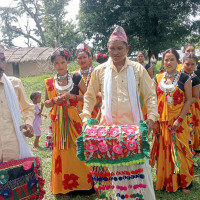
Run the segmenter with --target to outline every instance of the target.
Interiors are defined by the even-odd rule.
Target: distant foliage
[[[13,40],[19,36],[23,36],[28,47],[32,46],[33,40],[39,46],[43,47],[44,46],[59,47],[61,46],[67,48],[74,56],[75,49],[78,44],[84,41],[83,35],[77,27],[77,26],[67,19],[66,18],[67,11],[66,8],[70,0],[15,0],[15,7],[0,7],[0,18],[2,22],[0,29],[3,35],[3,39],[1,42],[7,47],[13,47]],[[22,27],[21,20],[22,16],[26,20],[26,24]],[[35,24],[34,28],[32,24]]]
[[[200,7],[200,0],[123,0],[100,0],[96,1],[90,0],[81,0],[79,19],[79,23],[82,31],[85,33],[88,38],[94,38],[94,47],[101,51],[106,49],[107,45],[108,39],[113,30],[116,25],[122,25],[128,36],[128,41],[131,46],[130,53],[134,50],[147,50],[149,56],[153,53],[157,55],[159,52],[171,47],[179,48],[180,46],[184,44],[186,38],[192,34],[192,28],[195,23],[189,20],[190,14],[195,16]]]

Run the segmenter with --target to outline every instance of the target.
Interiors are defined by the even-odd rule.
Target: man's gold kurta
[[[84,96],[84,107],[82,112],[80,115],[83,121],[84,122],[91,118],[91,113],[95,104],[98,91],[102,91],[102,97],[103,103],[101,108],[102,110],[102,114],[100,122],[101,124],[105,124],[106,120],[105,119],[104,91],[104,81],[105,71],[107,64],[112,70],[112,90],[111,111],[114,124],[133,124],[134,122],[131,107],[128,88],[127,75],[127,70],[126,70],[129,65],[133,66],[133,70],[134,70],[137,87],[138,95],[140,94],[140,90],[144,95],[144,101],[147,106],[147,118],[153,120],[153,121],[157,120],[158,116],[157,105],[157,99],[155,89],[153,85],[153,82],[149,76],[145,68],[140,64],[136,62],[130,61],[127,57],[125,63],[119,73],[110,58],[107,62],[100,65],[93,71],[92,75],[87,91]]]
[[[20,154],[19,145],[16,133],[11,115],[6,98],[4,87],[3,77],[0,80],[0,163],[18,159]],[[29,102],[26,96],[24,88],[21,82],[18,78],[12,77],[8,77],[12,84],[16,93],[19,102],[20,108],[26,125],[27,124],[32,125],[34,118],[34,105],[29,103]]]

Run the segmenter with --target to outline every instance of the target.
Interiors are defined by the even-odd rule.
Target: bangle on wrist
[[[55,103],[54,98],[52,98],[51,101],[53,104],[54,106]]]
[[[178,122],[182,123],[183,120],[184,119],[179,116],[178,119],[177,117]]]

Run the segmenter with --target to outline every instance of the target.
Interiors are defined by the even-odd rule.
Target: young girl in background
[[[31,99],[35,107],[35,117],[33,123],[34,134],[35,138],[34,143],[33,150],[38,150],[36,149],[40,148],[39,143],[39,139],[41,135],[41,131],[40,126],[42,125],[42,121],[41,116],[42,116],[42,112],[44,105],[42,102],[41,107],[40,109],[38,105],[40,102],[41,104],[41,92],[39,91],[35,91],[37,92],[33,92],[30,96],[30,100]],[[43,116],[45,116],[44,114]]]

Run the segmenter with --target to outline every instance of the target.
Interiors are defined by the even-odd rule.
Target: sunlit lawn
[[[52,200],[56,199],[60,200],[64,200],[72,199],[72,198],[69,197],[65,195],[52,195],[50,188],[50,182],[51,160],[51,156],[52,152],[45,148],[46,134],[48,131],[48,127],[50,123],[49,119],[44,119],[43,117],[43,124],[41,128],[42,132],[42,136],[40,140],[40,146],[43,148],[39,151],[33,153],[37,156],[40,156],[42,159],[43,175],[46,181],[45,186],[46,193],[45,198],[47,200]],[[199,167],[194,169],[195,178],[193,182],[193,186],[190,193],[186,195],[182,194],[181,190],[176,192],[177,193],[168,193],[164,191],[156,191],[156,199],[159,200],[200,200],[200,169]],[[45,89],[44,83],[44,79],[48,77],[51,77],[53,75],[42,75],[44,76],[34,77],[22,78],[22,81],[25,87],[28,98],[29,97],[32,91],[36,91],[40,90],[42,93],[42,100],[44,100],[44,87]],[[87,199],[93,200],[98,196],[96,195],[92,195],[94,196],[86,197],[82,196],[78,196],[74,198],[73,199],[82,200]],[[156,171],[154,167],[152,170],[153,180],[155,185],[156,175]],[[32,148],[34,139],[35,138],[31,138],[33,139],[29,139],[29,143]],[[200,167],[200,158],[194,160],[199,164]],[[45,107],[44,112],[44,113],[48,114],[48,111]]]

